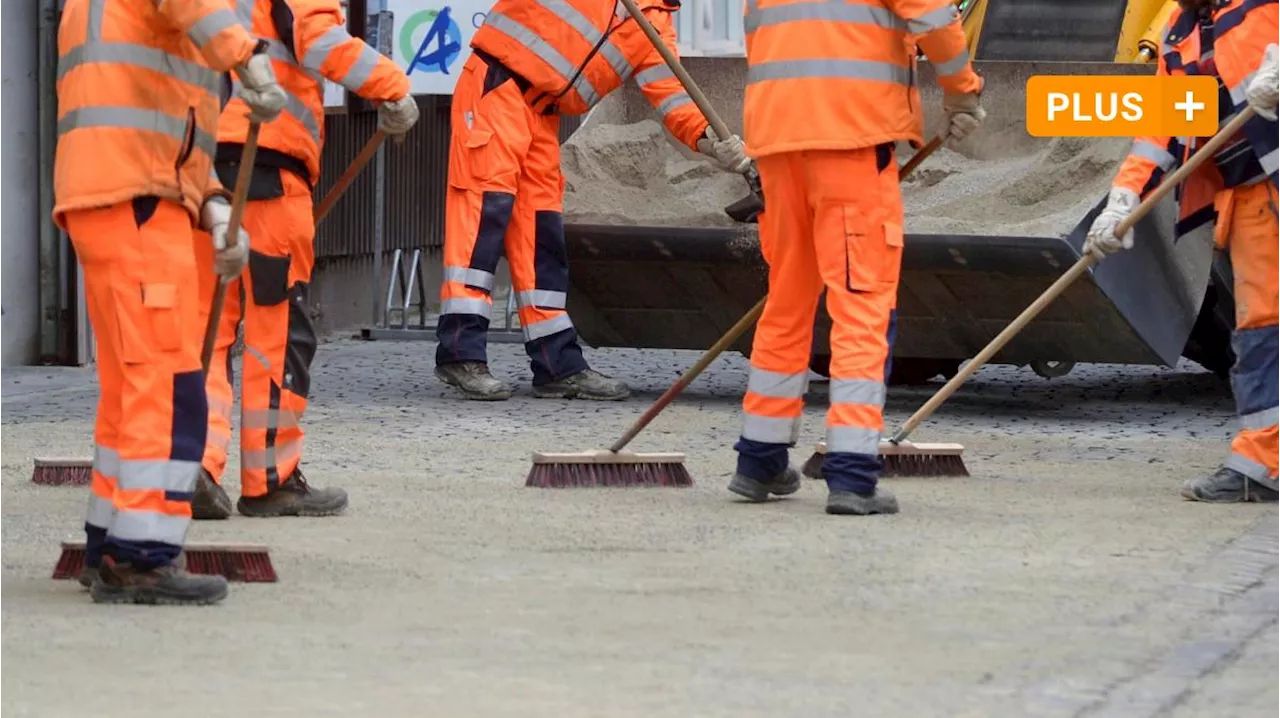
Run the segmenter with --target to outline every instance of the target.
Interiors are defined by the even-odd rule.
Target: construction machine
[[[1137,226],[1134,249],[1111,256],[1074,286],[996,356],[993,363],[1028,367],[1046,379],[1063,375],[1077,362],[1174,365],[1184,356],[1224,376],[1233,361],[1229,340],[1234,314],[1229,265],[1214,252],[1210,230],[1174,238],[1175,207],[1172,198]],[[725,227],[672,227],[567,223],[565,229],[572,281],[567,304],[583,341],[599,347],[706,349],[768,290],[754,224]],[[954,373],[1079,257],[1085,233],[1104,203],[1108,180],[1064,226],[1012,231],[994,220],[979,231],[913,231],[910,200],[893,351],[893,383],[915,383]],[[1176,0],[966,0],[959,4],[977,70],[985,77],[986,124],[960,150],[970,158],[1052,157],[1051,139],[1029,137],[1025,127],[1025,84],[1032,75],[1152,74],[1164,26]],[[743,57],[687,58],[686,68],[738,133],[746,66]],[[577,131],[589,131],[594,123],[626,124],[656,117],[634,86],[611,96]],[[926,137],[943,128],[938,90],[928,63],[920,63],[917,75],[926,109]],[[829,364],[828,319],[823,308],[816,319],[812,369],[825,375]],[[1127,151],[1121,140],[1104,171],[1111,173]],[[749,333],[732,348],[748,354],[752,340]],[[963,171],[942,180],[962,185],[967,181]]]

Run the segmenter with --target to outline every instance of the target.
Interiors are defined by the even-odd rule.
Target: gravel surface
[[[93,606],[75,583],[48,580],[60,540],[78,535],[86,489],[30,485],[31,457],[88,454],[94,389],[85,370],[6,369],[3,398],[3,710],[11,716],[352,716],[1079,716],[1274,716],[1276,708],[1276,511],[1273,505],[1205,506],[1179,500],[1178,485],[1222,460],[1234,421],[1226,385],[1196,368],[1084,366],[1052,382],[1009,367],[987,367],[914,438],[963,442],[969,479],[891,479],[904,510],[893,517],[827,517],[824,486],[810,480],[795,497],[760,506],[739,504],[726,491],[747,364],[740,356],[723,358],[634,444],[638,451],[685,451],[696,485],[690,490],[524,490],[531,450],[581,450],[605,446],[697,356],[690,352],[589,351],[593,366],[631,382],[639,395],[619,405],[535,400],[528,395],[528,364],[515,344],[491,347],[493,370],[525,384],[516,399],[496,404],[461,402],[431,377],[432,344],[340,341],[320,348],[305,465],[312,483],[345,485],[353,497],[347,515],[329,519],[233,520],[196,525],[190,538],[268,543],[282,580],[276,585],[236,585],[224,605],[202,609]],[[887,414],[896,425],[937,386],[893,389]],[[821,433],[824,384],[814,384],[798,462]]]

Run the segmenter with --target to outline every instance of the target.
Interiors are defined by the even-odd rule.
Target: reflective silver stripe
[[[290,461],[301,456],[301,440],[289,440],[263,450],[241,451],[241,468],[249,470],[264,470],[270,467],[277,467],[281,461]]]
[[[241,429],[279,429],[284,428],[295,429],[300,426],[300,415],[292,410],[270,409],[241,410]]]
[[[848,426],[828,426],[827,431],[827,450],[829,454],[835,452],[874,455],[878,454],[878,446],[880,438],[880,432],[876,429]]]
[[[1243,415],[1238,418],[1241,430],[1256,431],[1268,429],[1276,426],[1280,421],[1280,407],[1271,407],[1271,408],[1258,411]]]
[[[484,24],[514,39],[522,44],[562,76],[566,84],[576,71],[576,67],[553,47],[534,32],[504,14],[492,11],[487,14]],[[582,73],[573,87],[588,106],[596,105],[601,96]]]
[[[1150,142],[1141,140],[1135,140],[1130,151],[1130,155],[1143,158],[1151,161],[1157,164],[1161,170],[1168,170],[1174,166],[1176,162],[1176,158],[1170,153],[1164,149]]]
[[[489,301],[483,299],[467,298],[452,298],[441,301],[441,315],[456,314],[476,315],[488,318],[492,309]]]
[[[100,107],[84,107],[69,111],[57,122],[58,134],[63,135],[74,130],[107,127],[153,132],[168,136],[181,143],[186,140],[186,119],[173,117],[156,111],[130,107]],[[199,128],[195,128],[196,148],[212,157],[216,142],[214,136]]]
[[[255,0],[237,0],[236,5],[236,14],[241,23],[246,30],[252,30],[252,25],[253,11]]]
[[[814,21],[831,21],[872,25],[893,30],[906,30],[908,23],[887,9],[859,4],[851,4],[838,0],[832,1],[821,0],[813,2],[798,2],[758,9],[751,5],[744,20],[744,31],[749,34],[759,28],[793,22]]]
[[[691,97],[685,93],[681,92],[669,96],[663,99],[655,108],[664,116],[681,107],[692,103]]]
[[[909,68],[882,62],[861,60],[806,59],[766,62],[748,68],[747,84],[767,81],[814,78],[839,78],[888,82],[909,86],[911,81]]]
[[[642,87],[655,82],[667,79],[674,78],[674,73],[665,65],[658,65],[653,67],[643,70],[635,74],[635,80],[638,86]]]
[[[87,14],[86,37],[85,39],[86,43],[94,42],[100,40],[102,36],[102,29],[105,10],[106,0],[90,0]]]
[[[297,68],[310,78],[318,82],[322,82],[324,78],[322,74],[318,72],[304,67],[295,60],[292,50],[279,40],[271,39],[267,41],[268,45],[267,52],[268,56],[275,60],[283,62],[293,67]]]
[[[1247,102],[1247,92],[1249,84],[1257,73],[1251,72],[1244,77],[1240,83],[1228,88],[1229,94],[1234,104],[1238,106],[1243,103]]]
[[[491,290],[494,282],[494,274],[480,269],[467,267],[447,266],[443,269],[444,281],[462,283],[468,286]]]
[[[519,306],[530,307],[537,307],[549,309],[565,309],[567,297],[565,292],[535,289],[517,292],[517,301]]]
[[[371,77],[377,66],[380,56],[372,47],[364,45],[358,58],[348,70],[346,74],[339,82],[351,92],[358,92]]]
[[[259,362],[262,367],[268,371],[271,369],[271,364],[265,354],[251,345],[245,344],[244,347],[245,352],[251,355]]]
[[[324,63],[335,48],[352,39],[345,27],[335,25],[314,40],[301,60],[303,66],[309,69],[320,71]]]
[[[799,398],[803,397],[807,387],[808,371],[792,374],[788,374],[761,369],[753,366],[750,370],[748,381],[747,392],[761,396],[780,398]]]
[[[321,73],[324,64],[335,49],[354,39],[344,26],[333,26],[313,42],[302,59],[301,65],[304,69],[316,73]],[[361,43],[361,54],[338,82],[351,92],[357,92],[368,80],[376,68],[380,56],[373,48]]]
[[[964,70],[970,59],[967,49],[961,52],[958,56],[950,60],[943,62],[935,62],[931,59],[930,61],[938,75],[942,77],[946,77],[954,75]]]
[[[1224,464],[1225,468],[1232,469],[1252,479],[1264,479],[1268,477],[1269,472],[1267,467],[1243,455],[1236,453],[1232,453]]]
[[[170,76],[185,83],[206,89],[211,93],[216,92],[219,75],[209,68],[169,54],[157,49],[131,43],[103,43],[95,42],[78,46],[59,58],[57,74],[58,81],[62,80],[66,74],[84,65],[95,63],[108,63],[125,64],[143,68]]]
[[[200,466],[200,461],[121,459],[118,486],[124,490],[159,490],[171,492],[187,493],[193,491]]]
[[[573,324],[568,314],[563,313],[554,317],[522,326],[523,335],[526,342],[546,337],[564,331],[573,329]]]
[[[913,34],[919,35],[943,28],[959,19],[959,13],[954,3],[949,2],[944,6],[914,18],[907,18],[907,31]]]
[[[831,379],[829,389],[829,403],[834,404],[857,404],[883,406],[886,394],[886,388],[882,382],[870,380]]]
[[[207,44],[220,32],[239,24],[236,15],[229,9],[222,9],[213,12],[200,19],[189,28],[187,33],[190,38],[198,47],[202,48]]]
[[[102,529],[108,529],[115,514],[115,510],[113,502],[90,492],[86,512],[86,523]]]
[[[742,438],[765,443],[794,445],[798,439],[801,427],[801,417],[785,418],[766,417],[745,412],[743,423]]]
[[[1280,167],[1280,147],[1276,150],[1273,150],[1258,158],[1259,163],[1263,169],[1268,175],[1275,174]]]
[[[587,42],[591,47],[595,47],[600,41],[603,34],[586,16],[564,0],[537,0],[538,4],[575,29]],[[629,78],[634,71],[624,54],[614,43],[614,37],[610,36],[610,41],[600,46],[600,53],[623,81]]]
[[[95,445],[93,461],[93,468],[105,478],[113,480],[118,479],[120,468],[120,457],[116,450],[100,445]]]
[[[304,102],[292,93],[285,90],[286,98],[285,112],[300,122],[309,133],[314,141],[319,144],[321,140],[320,128],[314,115]],[[232,90],[237,96],[243,89],[242,84],[237,80],[233,82]]]
[[[116,513],[108,532],[109,538],[138,542],[151,541],[180,546],[184,544],[190,521],[187,517],[173,516],[147,511],[121,511]]]

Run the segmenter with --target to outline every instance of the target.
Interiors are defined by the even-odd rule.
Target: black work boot
[[[207,471],[201,469],[196,484],[192,502],[192,519],[197,520],[224,520],[229,518],[232,512],[233,506],[229,496],[219,484],[215,482]]]
[[[606,401],[623,400],[630,396],[630,390],[623,382],[606,376],[592,369],[586,369],[581,372],[547,384],[533,387],[534,396],[538,398],[577,398]]]
[[[111,557],[105,557],[90,588],[91,599],[96,603],[167,605],[204,605],[216,603],[225,598],[228,592],[227,580],[220,576],[195,575],[187,573],[176,565],[169,565],[142,570],[124,562],[117,563]]]
[[[877,487],[872,495],[866,496],[851,491],[835,490],[830,490],[825,513],[836,515],[853,515],[896,514],[900,510],[896,497],[889,491],[881,487]]]
[[[82,569],[78,577],[78,582],[84,589],[89,589],[97,577],[99,569],[99,566],[90,566],[86,564]]]
[[[292,475],[275,489],[262,496],[240,498],[237,505],[238,510],[243,516],[259,518],[291,516],[301,516],[316,517],[340,514],[348,505],[347,493],[339,488],[314,488],[307,483],[300,469],[295,469]]]
[[[512,387],[492,376],[487,365],[481,362],[466,361],[445,364],[435,367],[435,376],[443,382],[460,390],[465,398],[484,401],[497,401],[509,399],[514,392]]]
[[[1222,467],[1212,475],[1194,478],[1185,483],[1180,494],[1188,500],[1212,503],[1264,502],[1277,502],[1277,492],[1250,479],[1242,473],[1226,467]]]
[[[728,486],[728,490],[745,498],[752,502],[762,502],[768,500],[770,495],[781,496],[789,495],[799,490],[802,482],[800,473],[792,467],[788,466],[783,472],[767,481],[760,481],[739,473],[735,475]]]

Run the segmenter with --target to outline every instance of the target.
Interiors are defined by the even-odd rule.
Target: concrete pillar
[[[0,166],[0,248],[2,275],[0,279],[0,314],[1,328],[0,365],[8,366],[34,363],[39,353],[39,216],[38,129],[37,112],[38,2],[28,0],[0,2],[0,24],[7,39],[0,46],[0,61],[4,99],[0,106],[0,151],[5,159]]]

